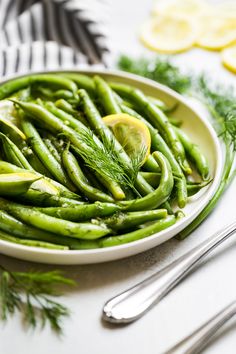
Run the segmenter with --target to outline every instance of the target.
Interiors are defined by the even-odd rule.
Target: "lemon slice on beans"
[[[203,17],[202,22],[202,30],[197,43],[200,47],[212,50],[220,50],[233,43],[236,39],[236,17],[230,17],[221,15],[223,16],[207,16]]]
[[[119,142],[130,157],[136,158],[143,155],[142,161],[140,161],[140,164],[144,164],[148,157],[150,153],[151,142],[151,138],[150,133],[147,127],[142,121],[127,114],[121,114],[115,114],[109,115],[103,118],[104,123],[111,129],[115,137]]]
[[[156,15],[165,15],[178,16],[183,17],[183,16],[195,18],[195,17],[208,12],[210,8],[210,6],[206,1],[200,0],[161,0],[163,1],[158,0],[155,4],[153,10],[153,14]]]
[[[236,44],[235,46],[229,47],[223,50],[222,53],[222,61],[226,68],[227,68],[233,72],[236,73]]]
[[[197,23],[186,18],[165,16],[161,16],[152,19],[144,24],[141,30],[140,38],[144,45],[150,49],[159,52],[169,54],[181,52],[186,50],[192,47],[195,43],[198,37],[199,33]]]

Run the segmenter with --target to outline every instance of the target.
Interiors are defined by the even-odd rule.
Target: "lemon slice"
[[[227,48],[222,51],[222,62],[225,66],[227,68],[233,72],[236,73],[236,46],[231,47]]]
[[[212,16],[206,16],[202,21],[203,28],[200,36],[197,42],[197,44],[201,47],[212,50],[219,50],[233,43],[236,39],[236,17],[218,16],[220,17]]]
[[[236,18],[236,2],[234,1],[228,1],[221,3],[217,4],[214,8],[215,13],[216,13],[220,16],[225,16],[232,17]]]
[[[197,18],[195,17],[201,15],[204,13],[209,13],[210,9],[210,5],[205,1],[201,0],[161,0],[163,1],[158,0],[154,6],[153,10],[153,14],[156,15],[167,15],[176,17],[176,16],[192,18]]]
[[[12,102],[8,100],[4,100],[0,101],[0,116],[9,121],[13,124],[17,125],[18,123],[18,119],[15,107],[13,102]]]
[[[150,49],[155,51],[164,53],[168,54],[181,52],[186,50],[190,48],[194,45],[199,33],[198,28],[196,22],[189,20],[185,18],[181,18],[165,16],[159,16],[161,17],[154,18],[145,24],[141,30],[140,38],[144,45]]]
[[[127,114],[121,114],[115,114],[109,115],[103,118],[104,123],[111,129],[116,138],[130,157],[137,158],[140,154],[144,154],[142,161],[139,163],[143,164],[147,159],[150,153],[151,137],[148,129],[146,125],[141,121]]]

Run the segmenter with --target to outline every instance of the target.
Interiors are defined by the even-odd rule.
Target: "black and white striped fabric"
[[[105,26],[103,15],[106,11],[106,0],[0,0],[0,76],[7,76],[17,73],[22,73],[30,71],[39,71],[45,69],[68,69],[90,65],[105,65],[108,49]]]

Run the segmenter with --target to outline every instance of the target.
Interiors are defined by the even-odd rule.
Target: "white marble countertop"
[[[173,239],[163,245],[139,255],[124,260],[96,265],[56,267],[70,273],[78,282],[78,287],[61,298],[62,302],[71,309],[72,313],[71,317],[65,321],[65,332],[63,338],[58,338],[47,327],[43,330],[27,331],[23,329],[20,317],[16,316],[5,325],[0,324],[0,353],[5,354],[21,353],[28,354],[70,354],[74,353],[87,354],[160,354],[190,332],[236,297],[235,271],[236,267],[236,244],[233,239],[227,242],[208,257],[194,273],[190,275],[157,306],[140,320],[128,326],[115,328],[101,322],[101,313],[104,302],[109,298],[166,265],[223,226],[235,220],[235,209],[236,181],[235,180],[223,197],[214,211],[208,218],[191,236],[182,242]],[[110,32],[113,47],[116,52],[128,53],[132,55],[142,54],[151,55],[139,43],[137,39],[137,32],[140,25],[150,12],[152,0],[113,0],[109,15],[110,21]],[[233,83],[234,76],[224,70],[220,63],[219,55],[195,49],[187,53],[180,55],[174,59],[185,68],[189,68],[193,71],[207,70],[214,77],[228,83]],[[213,343],[204,351],[208,354],[234,354],[236,349],[236,321],[232,320],[218,335]],[[54,269],[55,267],[29,263],[17,260],[1,255],[0,262],[4,265],[16,270],[39,269],[45,270]]]

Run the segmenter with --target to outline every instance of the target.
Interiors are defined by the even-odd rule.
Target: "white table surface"
[[[71,309],[72,313],[71,317],[65,321],[65,332],[63,337],[59,338],[46,328],[42,331],[25,331],[22,326],[21,318],[16,316],[5,325],[0,324],[0,354],[22,353],[27,354],[70,354],[74,353],[87,354],[160,354],[198,326],[208,318],[236,297],[235,273],[236,265],[236,245],[234,240],[228,241],[206,259],[204,263],[165,298],[160,304],[138,321],[128,326],[115,328],[101,322],[101,313],[104,302],[109,298],[166,265],[203,240],[209,235],[218,230],[223,226],[235,220],[235,207],[236,181],[234,181],[214,211],[202,225],[188,238],[184,241],[180,242],[174,239],[156,248],[125,260],[95,265],[56,267],[66,271],[78,281],[78,287],[61,298],[62,302]],[[112,7],[108,16],[110,20],[110,32],[113,47],[117,53],[121,52],[133,55],[141,54],[150,55],[139,43],[137,39],[137,32],[140,25],[147,17],[152,5],[152,0],[112,0]],[[216,79],[220,79],[226,83],[234,83],[235,77],[222,68],[218,54],[195,49],[174,58],[182,67],[194,71],[208,70]],[[236,321],[232,320],[218,335],[213,343],[204,351],[208,354],[232,354],[236,352]],[[55,269],[54,266],[48,266],[20,261],[1,255],[0,263],[14,270],[38,269],[43,270]]]

